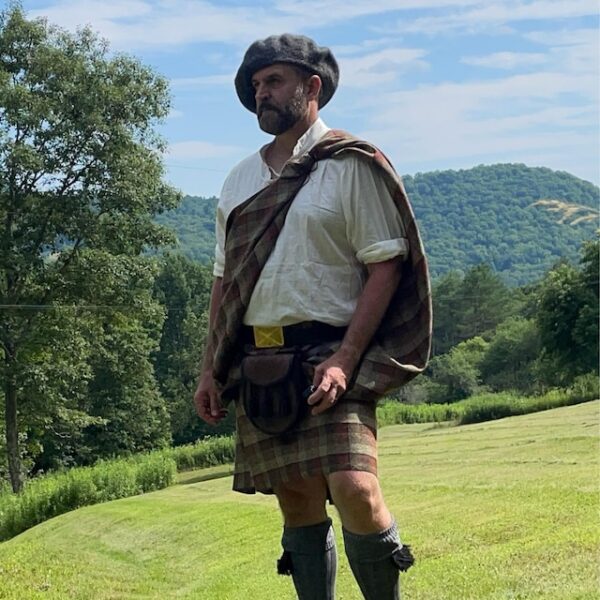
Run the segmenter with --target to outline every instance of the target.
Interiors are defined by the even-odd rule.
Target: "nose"
[[[255,86],[255,99],[257,103],[262,100],[264,100],[269,97],[269,94],[268,87],[262,83],[258,82]]]

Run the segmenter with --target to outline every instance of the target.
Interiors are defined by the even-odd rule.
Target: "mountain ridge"
[[[598,223],[589,222],[574,226],[559,223],[556,215],[532,203],[542,199],[554,199],[598,209],[599,187],[564,171],[554,171],[546,167],[531,167],[518,163],[501,163],[456,170],[442,170],[403,176],[404,184],[420,228],[433,277],[437,278],[449,271],[463,272],[475,264],[488,263],[510,285],[522,285],[538,279],[561,258],[576,262],[581,243],[595,235]],[[197,261],[209,264],[214,253],[214,216],[217,198],[186,196],[179,208],[159,216],[157,221],[174,229],[179,241],[178,251]]]

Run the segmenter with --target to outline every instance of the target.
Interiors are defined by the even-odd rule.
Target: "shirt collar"
[[[308,152],[330,129],[319,117],[298,140],[293,150],[290,160],[298,158]],[[258,151],[261,159],[263,176],[271,177],[271,170],[264,160],[264,153],[269,144],[266,144]],[[276,177],[280,174],[273,172]]]
[[[319,117],[298,140],[294,148],[291,159],[297,158],[308,152],[330,129]]]

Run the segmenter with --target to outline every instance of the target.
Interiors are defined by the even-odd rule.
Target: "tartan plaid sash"
[[[289,207],[317,161],[337,157],[346,152],[355,152],[379,170],[395,202],[405,227],[409,246],[409,254],[403,265],[401,280],[382,322],[357,371],[351,394],[359,400],[375,399],[395,388],[399,387],[424,370],[430,353],[432,330],[431,296],[427,262],[413,212],[400,179],[387,159],[377,148],[342,131],[332,130],[306,154],[287,163],[279,177],[233,210],[229,216],[226,229],[225,256],[225,268],[222,281],[222,300],[213,327],[211,344],[214,352],[213,375],[217,383],[225,388],[229,388],[236,383],[231,380],[231,369],[239,350],[238,338],[244,315],[260,273],[271,253],[284,224]],[[315,364],[339,348],[340,342],[331,342],[318,347],[325,355],[312,358]]]

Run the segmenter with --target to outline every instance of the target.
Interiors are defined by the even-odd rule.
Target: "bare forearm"
[[[339,350],[316,367],[313,382],[315,390],[307,400],[309,405],[314,406],[311,413],[316,416],[331,407],[339,396],[345,392],[349,381],[363,354],[367,349],[382,320],[400,280],[400,258],[368,265],[369,275],[358,301],[357,306]]]
[[[209,309],[209,324],[205,351],[201,366],[200,376],[197,388],[194,397],[194,402],[198,416],[211,425],[216,425],[226,416],[227,412],[220,404],[220,395],[213,378],[212,373],[212,367],[214,352],[212,345],[212,331],[221,302],[222,298],[222,278],[215,278],[212,288]]]
[[[369,345],[382,320],[400,280],[401,272],[401,264],[399,259],[393,259],[369,266],[369,275],[358,301],[356,309],[340,348],[339,352],[354,368]]]
[[[207,335],[206,348],[205,348],[201,371],[203,372],[212,369],[213,355],[213,350],[211,342],[212,338],[212,331],[218,310],[221,304],[222,294],[222,278],[216,277],[213,282],[209,307],[209,325]]]

